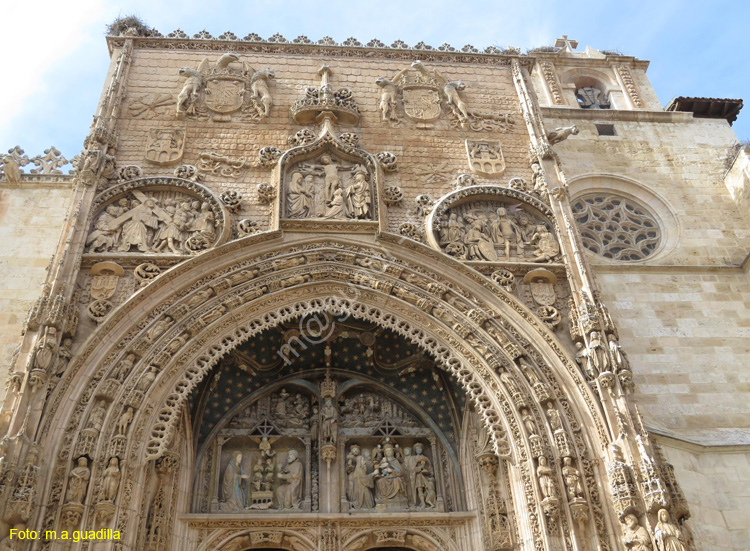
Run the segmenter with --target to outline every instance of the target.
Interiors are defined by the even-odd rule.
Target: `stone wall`
[[[41,293],[41,287],[45,281],[50,263],[61,236],[72,197],[71,179],[56,178],[61,181],[47,183],[23,181],[19,186],[12,186],[0,181],[0,240],[3,244],[0,260],[0,280],[2,284],[0,291],[0,356],[3,367],[0,371],[0,383],[5,381],[14,349],[20,342],[20,335],[27,312]],[[5,384],[0,384],[0,393],[5,394]]]

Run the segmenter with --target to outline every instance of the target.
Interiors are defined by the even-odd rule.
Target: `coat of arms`
[[[531,270],[524,278],[524,282],[528,284],[533,299],[536,304],[540,306],[554,306],[556,299],[556,294],[554,286],[557,280],[556,276],[551,272],[542,268]]]
[[[92,277],[90,294],[93,300],[107,300],[114,296],[120,279],[124,274],[122,267],[115,263],[111,262],[101,262],[94,265],[91,270]]]
[[[206,120],[210,115],[214,121],[221,122],[231,121],[233,113],[240,112],[240,119],[259,121],[267,118],[272,104],[272,100],[268,85],[268,80],[276,77],[272,69],[255,70],[246,62],[241,62],[235,53],[225,53],[212,65],[208,58],[204,58],[196,69],[189,67],[182,67],[178,73],[186,78],[183,88],[177,99],[177,118],[181,119],[191,115]]]
[[[487,177],[499,177],[505,170],[505,163],[500,142],[483,140],[478,141],[472,140],[466,140],[466,147],[469,165],[474,173]]]
[[[160,129],[156,128],[149,131],[145,155],[146,159],[154,164],[163,165],[175,164],[182,159],[185,139],[185,131],[178,129]]]

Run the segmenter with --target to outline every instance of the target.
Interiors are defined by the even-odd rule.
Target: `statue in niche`
[[[302,481],[304,472],[304,468],[298,457],[298,451],[291,449],[287,455],[287,464],[279,470],[277,477],[280,483],[276,490],[276,507],[280,509],[299,509],[302,499]]]
[[[618,342],[614,334],[610,334],[608,337],[610,351],[614,359],[615,367],[615,371],[618,372],[622,370],[628,369],[628,363],[627,358],[624,351],[621,346]]]
[[[338,436],[338,430],[337,426],[338,422],[337,415],[337,410],[332,398],[325,398],[321,411],[321,428],[320,432],[321,440],[321,444],[335,444]]]
[[[623,529],[623,535],[622,542],[627,550],[632,551],[652,551],[652,542],[647,530],[639,525],[637,517],[633,514],[628,514],[623,519],[625,526]]]
[[[310,421],[311,436],[312,442],[317,442],[320,434],[320,427],[321,417],[318,405],[317,404],[312,407],[312,415]]]
[[[669,512],[665,509],[660,509],[658,513],[658,522],[654,530],[654,538],[656,542],[657,551],[689,551],[684,535],[678,526],[670,522],[670,517]]]
[[[237,451],[232,454],[232,457],[224,472],[222,487],[222,492],[223,500],[232,510],[241,510],[245,508],[247,503],[247,498],[245,481],[251,476],[242,472],[242,452]]]
[[[88,461],[86,457],[80,457],[77,462],[77,467],[70,472],[66,497],[68,503],[74,503],[81,504],[85,497],[88,484],[91,474],[88,465]]]
[[[389,500],[398,498],[400,496],[406,497],[406,486],[403,479],[403,468],[399,460],[396,456],[396,448],[387,440],[382,449],[383,455],[373,472],[376,482],[377,498],[381,500]]]
[[[568,499],[572,502],[583,498],[583,489],[580,472],[572,464],[572,457],[565,457],[563,460],[562,472],[568,495]]]
[[[422,508],[435,508],[436,491],[434,474],[430,460],[423,454],[423,447],[421,443],[416,443],[414,447],[415,454],[414,481],[416,492],[416,497],[415,504]]]
[[[546,415],[548,419],[553,432],[555,431],[562,430],[563,428],[559,412],[556,408],[555,409],[550,401],[547,405]]]
[[[607,95],[602,93],[602,91],[594,87],[585,87],[577,89],[576,94],[580,108],[591,109],[609,109],[610,105],[609,99]]]
[[[534,418],[531,414],[528,409],[525,408],[521,410],[522,421],[527,430],[529,435],[533,435],[537,434],[536,424]]]
[[[595,378],[601,373],[610,371],[610,363],[608,354],[602,342],[600,333],[597,331],[592,331],[589,338],[588,356],[589,360],[589,365],[592,369],[592,374]]]
[[[348,476],[348,493],[347,497],[352,508],[357,509],[372,509],[375,504],[373,495],[374,481],[372,473],[369,472],[369,467],[368,462],[362,454],[359,446],[354,443],[351,447],[346,459],[346,469]]]
[[[557,494],[554,483],[553,476],[553,472],[545,456],[540,456],[538,460],[537,475],[543,498],[556,498]]]
[[[289,207],[289,218],[305,218],[309,217],[313,207],[313,179],[311,175],[304,177],[298,172],[294,172],[289,185],[288,199]]]
[[[371,197],[367,171],[360,164],[353,169],[353,183],[347,187],[345,194],[344,193],[349,217],[357,219],[370,219],[370,211]]]
[[[590,358],[589,350],[585,347],[584,343],[578,341],[575,343],[576,349],[576,353],[575,358],[582,371],[588,379],[594,379],[596,376],[592,368],[592,361]]]
[[[119,486],[121,475],[119,465],[119,461],[117,457],[112,457],[103,473],[102,486],[102,497],[107,501],[112,501],[115,499]]]

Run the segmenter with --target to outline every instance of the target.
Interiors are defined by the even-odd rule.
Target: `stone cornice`
[[[693,120],[692,113],[643,110],[623,110],[611,109],[607,110],[601,109],[594,110],[582,109],[578,107],[548,107],[541,107],[542,115],[546,118],[560,118],[584,120],[613,121],[644,122],[687,123]]]

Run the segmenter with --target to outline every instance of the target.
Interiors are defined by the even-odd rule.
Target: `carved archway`
[[[597,482],[588,446],[605,447],[609,439],[595,401],[572,359],[564,352],[554,336],[523,306],[487,278],[443,255],[410,241],[384,234],[375,239],[308,238],[291,244],[270,233],[234,242],[177,266],[153,282],[107,319],[72,361],[63,383],[52,397],[50,411],[42,426],[58,461],[44,491],[55,491],[44,524],[54,526],[61,513],[61,494],[72,457],[85,455],[96,458],[92,480],[99,478],[98,463],[115,452],[126,460],[118,501],[142,498],[149,474],[141,467],[150,459],[169,457],[185,397],[223,355],[264,329],[307,312],[344,313],[388,328],[421,347],[460,382],[474,403],[490,435],[494,452],[517,464],[518,483],[527,488],[517,507],[533,512],[538,506],[538,494],[533,481],[533,458],[565,445],[581,461],[589,485]],[[547,402],[559,405],[568,437],[561,442],[545,424],[539,396],[547,392]],[[95,406],[88,397],[102,397],[108,409],[100,432],[87,441],[82,437]],[[514,360],[522,349],[548,386],[535,389]],[[129,406],[137,410],[121,449],[112,450],[122,412]],[[123,381],[111,381],[117,366],[132,352],[138,361]],[[521,408],[533,415],[540,433],[537,445],[523,422]],[[117,513],[116,527],[135,529],[137,523],[124,508]],[[597,498],[591,500],[600,538],[607,522]],[[546,538],[538,518],[525,532],[536,541]],[[57,409],[68,425],[51,426],[52,413]],[[93,505],[98,495],[94,481],[87,502]],[[433,274],[436,261],[442,266],[439,278]],[[187,510],[184,501],[173,504],[179,510]],[[93,523],[93,513],[82,522]],[[326,302],[319,297],[339,297]]]

